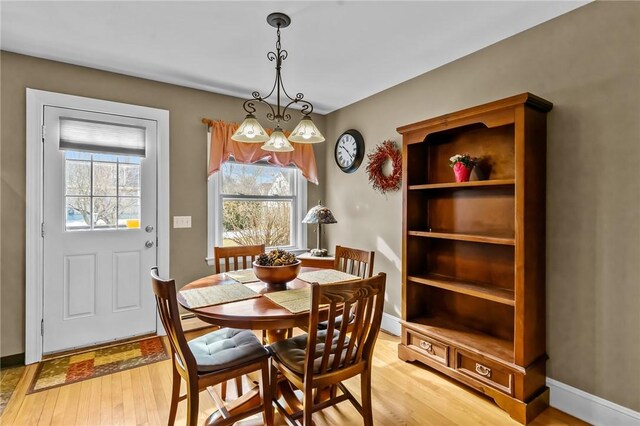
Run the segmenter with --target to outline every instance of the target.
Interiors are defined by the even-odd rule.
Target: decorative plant
[[[470,154],[466,153],[464,154],[456,154],[450,158],[450,167],[454,167],[456,163],[460,163],[464,165],[465,168],[471,169],[476,165],[478,161],[478,157],[472,157]]]

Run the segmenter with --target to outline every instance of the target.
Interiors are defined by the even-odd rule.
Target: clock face
[[[364,152],[364,141],[361,134],[357,131],[352,129],[345,132],[337,140],[334,154],[336,163],[341,170],[347,173],[352,173],[358,168],[362,160]]]

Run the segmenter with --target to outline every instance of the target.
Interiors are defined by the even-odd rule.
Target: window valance
[[[210,148],[208,176],[219,170],[222,164],[232,155],[236,161],[246,164],[264,160],[271,164],[282,166],[294,165],[301,170],[303,176],[309,181],[318,185],[318,175],[314,152],[311,144],[304,144],[292,143],[294,150],[289,152],[270,152],[261,150],[261,144],[240,143],[230,139],[240,124],[213,120],[210,124]],[[269,135],[273,129],[266,129]],[[284,132],[287,137],[289,132]]]

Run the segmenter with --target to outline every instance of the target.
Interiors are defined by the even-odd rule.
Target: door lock
[[[147,225],[145,228],[145,230],[147,233],[151,233],[154,229],[155,228],[151,225]]]
[[[152,248],[154,246],[154,242],[150,240],[149,240],[145,242],[145,247],[148,248]]]

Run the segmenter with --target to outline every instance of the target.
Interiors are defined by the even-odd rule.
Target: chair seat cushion
[[[344,316],[340,315],[336,317],[335,318],[335,322],[334,326],[335,330],[340,328],[342,323],[343,317]],[[328,321],[323,321],[318,323],[318,329],[321,330],[326,330],[328,327]],[[355,315],[352,311],[349,316],[349,325],[355,319]]]
[[[308,335],[304,334],[280,341],[274,343],[269,346],[273,356],[283,364],[293,371],[300,374],[304,374],[304,366]],[[320,366],[327,336],[327,330],[320,330],[317,335],[317,341],[314,359],[314,373],[320,373]],[[331,354],[329,358],[329,366],[333,365],[339,333],[335,332],[332,342]],[[349,341],[348,336],[345,340],[341,363],[341,365],[346,355],[347,347]],[[328,372],[332,369],[329,367]]]
[[[256,336],[249,330],[245,330],[226,328],[222,328],[187,342],[195,358],[199,372],[212,372],[229,368],[267,356],[269,352],[260,342]]]

